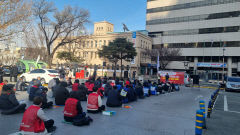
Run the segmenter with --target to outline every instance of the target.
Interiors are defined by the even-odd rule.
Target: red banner
[[[165,71],[159,71],[158,74],[159,77],[160,75],[160,81],[165,83],[166,82],[166,78],[165,77],[168,72],[169,77],[168,82],[176,84],[184,84],[184,72],[179,72]]]

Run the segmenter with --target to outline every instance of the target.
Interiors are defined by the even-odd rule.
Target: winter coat
[[[56,105],[65,105],[65,102],[70,95],[69,96],[69,92],[65,87],[61,86],[57,86],[55,90],[55,101]]]
[[[18,67],[17,66],[13,66],[12,69],[12,74],[16,76],[17,74],[18,76]]]
[[[30,88],[29,99],[31,101],[33,101],[34,97],[37,97],[38,96],[43,98],[43,102],[46,103],[47,103],[47,96],[45,92],[43,91],[42,90],[40,87],[33,86]]]
[[[19,103],[17,99],[16,98],[15,94],[11,93],[9,93],[3,92],[0,97],[0,109],[7,109],[5,110],[11,109],[19,105]]]
[[[132,88],[129,88],[128,91],[127,95],[129,103],[130,102],[138,100],[137,99],[137,95],[136,91]]]
[[[144,94],[143,87],[141,85],[137,84],[135,90],[137,94],[138,97],[140,98],[144,98]]]
[[[111,85],[108,83],[107,83],[104,88],[104,92],[105,96],[108,96],[109,91],[111,91],[113,89]]]
[[[79,90],[77,92],[78,96],[78,100],[83,101],[87,101],[87,95],[88,91],[86,87],[84,85],[80,85],[79,88]]]
[[[108,107],[118,107],[122,105],[122,100],[120,94],[120,92],[118,90],[114,89],[113,89],[108,92],[108,96],[106,104]]]

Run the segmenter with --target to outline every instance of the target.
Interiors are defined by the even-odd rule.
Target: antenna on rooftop
[[[128,27],[123,23],[121,24],[123,24],[123,28],[124,32],[129,31]]]

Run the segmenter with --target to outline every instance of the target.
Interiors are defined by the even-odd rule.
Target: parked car
[[[226,84],[225,92],[226,91],[240,91],[240,77],[227,77]]]
[[[3,74],[4,72],[3,76],[10,76],[10,68],[12,67],[8,66],[3,66]]]
[[[41,77],[41,82],[42,84],[47,83],[52,79],[55,78],[59,78],[59,74],[57,70],[51,69],[36,69],[29,72],[25,73],[24,73],[21,75],[19,76],[24,78],[22,79],[27,82],[29,82],[34,78]]]

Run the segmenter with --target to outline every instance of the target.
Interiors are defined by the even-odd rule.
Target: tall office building
[[[240,75],[240,4],[240,0],[147,0],[146,28],[153,39],[153,46],[159,46],[173,48],[180,48],[182,53],[181,61],[188,61],[189,63],[187,68],[193,73],[199,74],[206,79],[221,79],[224,70],[224,75],[231,76]],[[168,69],[180,69],[184,70],[184,64],[175,64],[172,62],[168,67]],[[179,63],[179,61],[175,61],[175,63]]]

